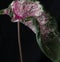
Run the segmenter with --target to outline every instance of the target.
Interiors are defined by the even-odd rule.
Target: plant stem
[[[17,22],[18,32],[18,41],[19,51],[20,61],[23,62],[22,55],[21,43],[20,38],[20,22]]]

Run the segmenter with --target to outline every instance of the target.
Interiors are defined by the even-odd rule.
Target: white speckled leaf
[[[38,22],[36,19],[33,19],[33,24],[35,27],[36,28],[36,39],[37,39],[37,42],[39,46],[44,53],[48,58],[50,58],[53,62],[60,62],[60,33],[58,33],[58,31],[57,31],[57,24],[56,21],[54,19],[50,19],[46,26],[48,26],[48,28],[50,28],[51,29],[50,33],[47,35],[47,38],[45,40],[40,31],[40,26]],[[52,31],[52,28],[54,31]],[[49,25],[49,26],[48,25]]]
[[[30,28],[36,35],[37,42],[40,48],[45,55],[54,62],[60,62],[60,34],[57,30],[57,24],[55,20],[51,18],[50,20],[49,18],[49,22],[45,25],[49,27],[48,28],[52,29],[51,30],[49,34],[48,34],[46,39],[43,37],[40,31],[40,26],[38,21],[34,18],[31,19],[33,20],[25,22],[24,24]]]
[[[58,32],[58,30],[57,30],[57,24],[56,21],[54,20],[54,18],[51,18],[51,15],[50,18],[48,19],[48,22],[46,24],[44,24],[45,22],[44,20],[46,19],[42,17],[43,21],[40,22],[40,21],[37,20],[36,18],[33,18],[33,16],[30,21],[22,22],[24,24],[27,26],[36,34],[36,40],[37,40],[37,42],[41,50],[42,50],[42,51],[48,58],[51,59],[53,62],[60,62],[60,33]],[[9,13],[9,16],[12,17],[13,14],[12,12]],[[0,10],[0,15],[3,14],[3,10]],[[46,29],[45,28],[47,28],[50,29],[49,32],[48,31],[46,31]],[[39,24],[44,24],[43,27],[41,28],[42,25]],[[45,30],[42,30],[42,28],[45,29]],[[32,1],[36,1],[36,0],[32,0]],[[40,19],[41,20],[41,18]],[[46,14],[47,15],[47,14]],[[45,31],[46,31],[46,32]],[[48,33],[47,32],[48,32]]]

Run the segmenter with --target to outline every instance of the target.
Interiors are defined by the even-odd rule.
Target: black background
[[[13,23],[11,22],[11,18],[7,15],[0,15],[0,62],[20,62],[19,59],[18,42],[17,44],[17,23]],[[49,62],[53,62],[49,60],[41,51],[37,43],[35,38],[35,34],[26,26],[21,23],[20,22],[21,40],[22,48],[23,58],[23,62],[46,62],[44,61]],[[60,0],[41,0],[42,5],[47,9],[45,10],[48,10],[56,19],[58,24],[58,28],[60,32],[59,26],[60,22],[60,5],[59,7],[60,3]],[[8,7],[8,5],[13,1],[11,0],[0,0],[0,9],[3,9]]]

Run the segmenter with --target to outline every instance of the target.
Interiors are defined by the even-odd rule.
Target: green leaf
[[[44,41],[44,38],[42,36],[40,31],[40,27],[38,21],[35,18],[32,18],[33,21],[32,21],[34,26],[35,26],[36,29],[36,39],[37,39],[37,42],[41,50],[42,50],[43,53],[45,54],[49,59],[52,60],[53,62],[60,62],[60,33],[57,31],[57,23],[56,23],[56,20],[52,19],[49,20],[48,25],[45,25],[48,26],[49,28],[54,29],[54,31],[51,31],[48,35],[48,37]],[[49,25],[49,26],[48,25]]]
[[[26,22],[31,20],[31,17],[27,17],[27,18],[23,20]]]
[[[4,14],[3,13],[3,9],[1,10],[0,11],[0,15]]]
[[[56,20],[55,21],[52,17],[52,19],[50,19],[46,26],[49,26],[47,27],[51,29],[50,33],[49,33],[47,38],[46,39],[45,41],[43,37],[41,43],[42,45],[42,47],[44,51],[46,56],[52,60],[54,62],[60,62],[60,34],[57,29],[57,25]]]

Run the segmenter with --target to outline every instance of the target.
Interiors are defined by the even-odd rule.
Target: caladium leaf
[[[45,55],[54,62],[60,62],[60,34],[57,29],[57,24],[55,19],[51,17],[50,17],[48,21],[45,25],[46,26],[50,29],[49,34],[48,32],[47,37],[44,37],[40,30],[41,30],[40,25],[40,24],[37,20],[36,18],[32,18],[31,23],[33,23],[32,26],[34,26],[35,30],[35,31],[37,42],[40,48]],[[27,25],[31,30],[33,27],[31,29],[29,25]]]
[[[30,28],[36,35],[37,42],[40,48],[45,55],[54,62],[60,62],[60,34],[57,29],[57,25],[56,21],[53,17],[52,18],[50,14],[47,21],[46,19],[45,21],[46,18],[43,13],[43,16],[42,14],[43,12],[46,13],[43,11],[42,10],[41,15],[40,14],[36,14],[34,15],[39,15],[40,16],[39,21],[37,18],[34,17],[38,17],[37,16],[29,18],[24,19],[26,20],[21,21],[19,21],[23,23]],[[9,6],[7,10],[6,8],[6,12],[4,13],[6,13],[11,17],[13,17],[13,12],[9,10],[11,10],[11,9]],[[2,10],[1,9],[0,14],[3,14],[4,11]],[[19,11],[19,12],[21,16],[20,9]],[[37,0],[33,0],[31,1],[35,1]],[[39,7],[42,5],[38,5]],[[21,6],[20,4],[19,8]],[[38,9],[41,10],[41,9],[42,8]],[[37,10],[36,13],[38,13]],[[48,13],[45,14],[46,16],[47,14]],[[17,9],[19,9],[18,7]],[[20,1],[20,3],[21,3],[21,2]],[[35,5],[34,4],[34,6],[35,6]],[[17,13],[16,12],[16,14],[17,14]],[[18,15],[19,15],[19,14],[18,13]],[[30,14],[29,13],[29,15],[30,15]],[[15,20],[15,19],[14,18],[14,20]],[[45,24],[45,22],[46,22],[46,23]]]
[[[52,60],[53,62],[60,62],[60,33],[57,31],[57,23],[56,23],[56,20],[54,20],[53,18],[50,18],[49,22],[47,22],[47,24],[45,26],[48,26],[48,28],[50,28],[52,30],[49,32],[49,34],[47,34],[47,37],[43,37],[40,31],[40,26],[37,20],[33,18],[33,24],[35,27],[36,28],[36,39],[37,39],[37,42],[40,48],[44,52],[45,55]],[[48,25],[49,25],[49,26]]]
[[[51,30],[49,34],[47,35],[46,39],[43,39],[42,37],[42,45],[44,46],[42,46],[46,53],[50,58],[52,61],[53,59],[53,62],[57,61],[55,62],[60,62],[60,34],[57,29],[57,23],[56,22],[52,17],[47,24],[49,24],[45,26],[49,26],[47,27],[51,29]]]

